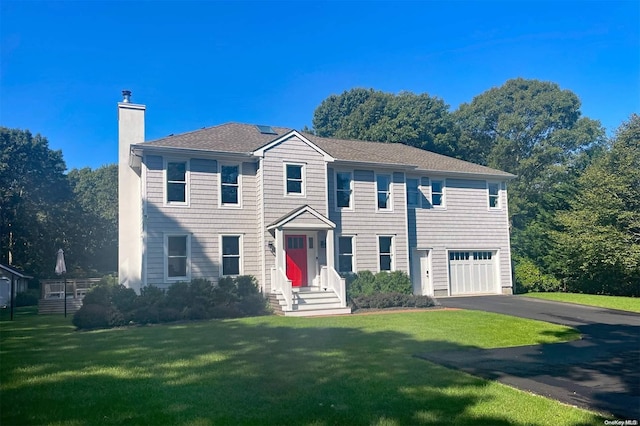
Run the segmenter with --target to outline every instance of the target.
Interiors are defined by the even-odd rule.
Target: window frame
[[[306,197],[306,163],[288,162],[283,162],[283,181],[284,185],[283,190],[285,197]],[[291,192],[288,191],[288,184],[289,180],[288,173],[288,166],[299,166],[301,169],[301,176],[300,180],[301,184],[301,193]]]
[[[220,234],[219,241],[219,248],[220,246],[219,255],[220,262],[219,275],[220,277],[237,276],[244,275],[244,259],[243,238],[243,234]],[[233,237],[238,239],[238,255],[224,255],[224,238],[228,238]],[[224,274],[224,260],[229,257],[238,258],[238,274]]]
[[[163,248],[164,256],[164,276],[165,282],[171,282],[190,281],[191,277],[191,235],[183,233],[165,233],[164,236]],[[184,256],[186,260],[186,275],[182,276],[169,276],[169,261],[170,257],[169,252],[169,238],[183,237],[187,240],[185,241],[186,247],[186,256]],[[177,255],[172,257],[178,257]]]
[[[335,170],[334,175],[334,193],[335,201],[334,206],[336,211],[347,210],[354,210],[354,178],[353,180],[354,173],[351,171],[339,170]],[[338,174],[349,174],[349,206],[343,207],[338,205],[338,194],[340,191],[345,192],[345,190],[338,188]]]
[[[376,173],[374,174],[375,184],[375,204],[377,212],[393,212],[393,174]],[[388,180],[388,189],[389,190],[385,191],[388,195],[386,208],[379,208],[379,194],[384,191],[380,191],[378,184],[378,177],[386,177]]]
[[[421,177],[408,177],[405,179],[406,195],[406,202],[408,208],[419,208],[421,204],[421,196],[420,198],[421,193],[420,189],[421,185]],[[415,191],[416,201],[415,203],[410,203],[410,198],[409,196],[410,192],[409,181],[416,181]]]
[[[501,199],[500,195],[501,189],[501,183],[496,181],[486,181],[487,195],[488,210],[502,210]],[[494,195],[491,194],[491,186],[494,185],[497,187],[497,193]],[[496,205],[491,207],[491,202],[492,198],[496,200]]]
[[[435,178],[429,178],[430,190],[430,203],[432,208],[439,209],[446,209],[446,179],[442,178],[442,179],[438,178],[434,179]],[[433,203],[434,197],[433,199],[434,194],[441,194],[441,202],[437,205]],[[439,182],[441,186],[441,192],[434,192],[433,187],[434,182]]]
[[[338,256],[337,269],[339,273],[356,273],[355,262],[355,254],[356,244],[355,246],[356,236],[354,235],[338,235]],[[351,241],[351,253],[341,253],[341,247],[340,240],[343,238],[349,238]],[[345,271],[341,270],[340,265],[341,267],[340,258],[348,255],[351,259],[351,271]]]
[[[394,235],[377,235],[377,262],[378,272],[383,272],[381,271],[390,272],[395,271],[395,240]],[[389,238],[390,240],[389,253],[382,253],[381,250],[381,238]],[[382,269],[381,257],[384,254],[385,256],[389,256],[390,262],[390,270]]]
[[[170,158],[163,158],[163,205],[166,206],[189,207],[190,203],[190,159]],[[184,183],[185,189],[185,201],[168,201],[169,194],[168,187],[169,183]],[[185,163],[185,181],[169,181],[168,170],[170,163]]]
[[[218,199],[218,206],[222,208],[242,208],[242,163],[223,162],[219,162],[218,169],[219,181],[218,190],[219,194]],[[238,198],[237,203],[223,203],[223,186],[233,184],[224,184],[222,176],[222,167],[234,167],[234,166],[238,168],[237,191],[237,196]]]

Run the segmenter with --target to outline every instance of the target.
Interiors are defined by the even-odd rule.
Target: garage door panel
[[[469,294],[492,293],[495,291],[495,282],[496,278],[495,269],[495,264],[496,258],[493,252],[489,251],[477,251],[473,252],[461,251],[451,251],[449,255],[450,287],[452,295]]]

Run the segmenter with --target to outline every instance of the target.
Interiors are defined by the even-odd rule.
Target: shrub
[[[212,308],[210,312],[212,318],[234,318],[241,317],[242,313],[236,305],[217,305]]]
[[[514,269],[515,275],[516,293],[539,292],[549,292],[561,290],[561,281],[551,275],[544,274],[532,260],[527,258],[518,258]]]
[[[14,302],[16,307],[33,306],[37,305],[39,300],[39,290],[29,289],[24,292],[17,293]]]
[[[160,323],[160,318],[159,307],[155,305],[151,305],[147,306],[141,306],[137,308],[132,311],[130,316],[132,321],[139,324],[149,324]]]
[[[155,286],[151,285],[150,286],[146,286],[141,289],[140,296],[137,297],[136,302],[136,307],[150,307],[154,306],[157,307],[162,304],[165,300],[165,294],[163,290]]]
[[[95,304],[84,304],[74,315],[72,322],[78,329],[89,329],[106,328],[110,326],[111,313],[109,307]]]
[[[89,289],[83,300],[83,305],[99,305],[104,307],[108,307],[111,305],[112,287],[111,285],[100,282],[99,284]]]
[[[136,302],[138,296],[133,289],[127,288],[123,285],[118,285],[112,288],[111,301],[114,307],[119,311],[125,315],[127,315],[134,309]]]
[[[419,296],[395,292],[391,293],[378,293],[370,295],[363,295],[352,299],[352,304],[354,309],[382,309],[396,307],[407,307],[424,308],[434,306],[435,304],[434,300],[428,296]]]
[[[229,276],[220,278],[217,286],[213,288],[212,293],[212,300],[214,306],[229,306],[238,300],[236,282],[234,278]]]
[[[200,304],[206,307],[210,307],[213,306],[213,293],[214,287],[211,281],[203,278],[197,278],[192,280],[189,286],[190,301],[188,305],[193,305]]]
[[[261,294],[257,293],[255,294],[250,294],[241,299],[237,304],[237,307],[241,313],[245,316],[253,316],[264,315],[268,313],[267,306],[267,301]]]
[[[174,308],[168,307],[163,307],[158,310],[158,317],[160,322],[172,322],[177,321],[183,319],[182,313],[178,310]]]
[[[381,271],[374,275],[372,272],[366,270],[353,275],[347,282],[347,290],[348,298],[352,299],[364,295],[370,295],[380,293],[391,293],[412,294],[412,285],[409,276],[402,271],[385,272]]]

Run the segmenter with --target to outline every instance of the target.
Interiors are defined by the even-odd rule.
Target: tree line
[[[516,286],[519,291],[561,289],[578,292],[640,296],[640,116],[633,114],[610,139],[598,121],[582,116],[578,95],[553,83],[518,78],[483,93],[452,111],[443,99],[429,95],[406,92],[395,94],[359,88],[325,98],[313,113],[312,128],[302,129],[320,136],[405,144],[510,172],[517,176],[509,185],[509,211]],[[66,174],[61,152],[49,150],[46,138],[22,130],[1,128],[0,183],[2,263],[12,263],[40,276],[51,275],[57,247],[64,247],[77,274],[100,273],[117,270],[117,166],[111,165],[96,169],[75,169]]]

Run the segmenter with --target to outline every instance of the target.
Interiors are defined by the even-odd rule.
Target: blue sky
[[[305,1],[287,2],[57,1],[43,2],[4,0],[0,3],[0,126],[25,129],[47,136],[51,149],[61,149],[68,168],[95,167],[117,162],[117,125],[116,106],[122,89],[132,89],[134,102],[146,104],[146,140],[231,121],[301,128],[311,124],[314,109],[327,97],[358,86],[395,93],[404,90],[438,96],[453,108],[510,79],[518,77],[552,81],[580,96],[583,115],[601,121],[610,135],[632,112],[640,113],[640,1],[505,1],[319,2]]]

